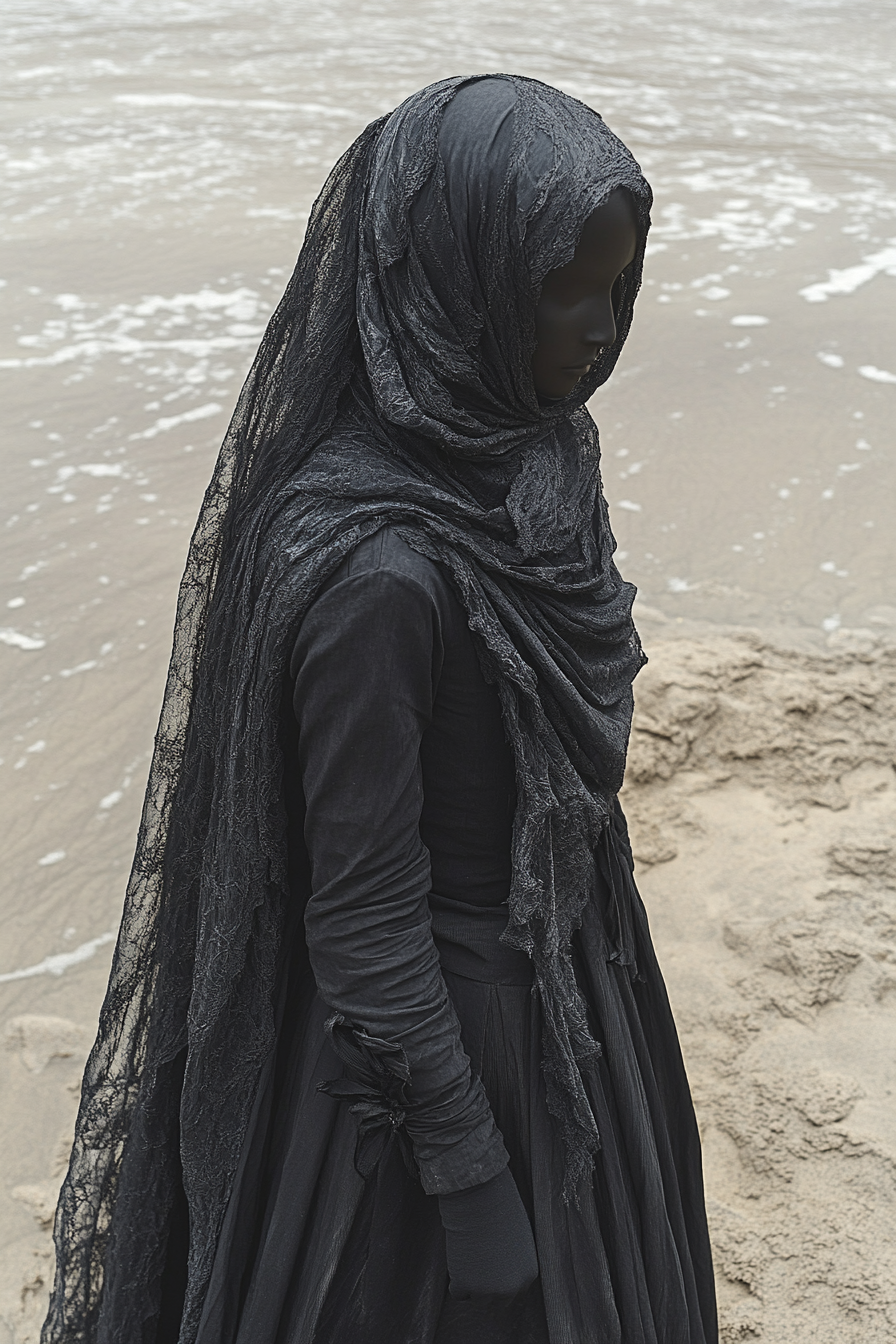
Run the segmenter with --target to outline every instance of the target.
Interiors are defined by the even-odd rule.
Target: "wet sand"
[[[366,122],[427,81],[458,71],[512,69],[551,81],[595,105],[638,155],[656,190],[655,229],[633,333],[614,379],[594,400],[621,570],[639,586],[639,624],[651,661],[639,680],[637,721],[626,793],[643,889],[682,1033],[703,1133],[725,1340],[885,1342],[896,1334],[896,1276],[885,1246],[892,1243],[896,860],[894,850],[896,572],[893,306],[896,295],[896,18],[891,5],[758,3],[742,21],[720,3],[549,6],[297,4],[160,3],[150,16],[127,3],[10,3],[2,68],[0,358],[4,532],[0,564],[0,807],[4,820],[0,989],[0,1130],[5,1158],[0,1205],[0,1340],[35,1341],[49,1278],[48,1227],[120,910],[165,672],[176,590],[192,523],[242,377],[295,258],[308,208],[329,166]]]

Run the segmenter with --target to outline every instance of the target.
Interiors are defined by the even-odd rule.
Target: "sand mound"
[[[828,642],[645,621],[651,662],[639,678],[636,719],[625,798],[643,891],[679,1024],[704,1138],[710,1217],[717,1263],[725,1344],[756,1340],[771,1344],[884,1344],[896,1337],[896,1273],[892,1253],[892,1212],[896,1190],[896,1067],[892,1050],[896,979],[896,649],[869,631],[839,633]],[[3,1122],[24,1178],[9,1191],[4,1220],[0,1313],[10,1344],[36,1344],[50,1275],[48,1223],[62,1170],[89,1030],[72,1020],[32,1011],[3,1023],[7,1048],[1,1058],[16,1123]],[[85,1022],[98,1005],[84,1005]]]
[[[896,1160],[894,1011],[896,1000],[896,655],[867,632],[838,637],[829,648],[774,642],[750,631],[648,642],[652,659],[638,683],[638,712],[625,795],[641,884],[680,1028],[704,1139],[710,1216],[717,1266],[724,1341],[760,1339],[773,1344],[889,1341],[896,1336],[896,1265],[891,1254]]]

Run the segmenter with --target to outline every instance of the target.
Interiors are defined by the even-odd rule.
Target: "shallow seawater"
[[[0,974],[42,965],[101,939],[119,908],[167,659],[178,577],[213,457],[261,333],[291,271],[310,206],[330,166],[367,122],[425,83],[450,74],[510,69],[546,80],[591,103],[632,148],[656,190],[655,224],[632,337],[612,382],[594,399],[621,570],[640,587],[643,602],[666,615],[755,624],[880,628],[896,619],[894,301],[896,297],[896,7],[887,2],[768,0],[737,8],[718,0],[563,3],[312,3],[163,0],[6,0],[0,66],[0,391],[3,549],[0,558],[0,805],[11,820],[7,937]]]

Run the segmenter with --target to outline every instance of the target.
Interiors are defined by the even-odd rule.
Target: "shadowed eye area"
[[[572,261],[547,273],[536,310],[536,349],[532,363],[533,378],[538,396],[556,400],[569,394],[597,357],[598,352],[616,340],[616,314],[621,274],[634,258],[638,237],[633,208],[626,192],[616,191],[586,220]]]

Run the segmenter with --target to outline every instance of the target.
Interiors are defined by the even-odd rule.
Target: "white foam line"
[[[239,305],[249,304],[254,312],[259,300],[258,292],[243,286],[229,292],[221,292],[205,287],[201,290],[191,293],[180,293],[169,299],[159,295],[147,296],[132,310],[139,317],[152,316],[161,311],[182,313],[189,307],[205,312],[221,309],[227,310]]]
[[[860,264],[840,270],[829,270],[829,279],[825,282],[818,282],[802,289],[798,292],[809,302],[825,302],[829,297],[853,293],[858,288],[883,273],[896,277],[896,246],[892,246],[863,259]]]
[[[221,337],[192,340],[188,339],[168,341],[143,341],[132,338],[119,338],[87,341],[65,347],[47,356],[34,356],[17,359],[0,359],[0,369],[11,369],[53,366],[70,362],[76,359],[95,357],[108,353],[117,353],[125,355],[137,355],[158,350],[176,351],[200,358],[219,350],[242,349],[248,344],[256,343],[260,337],[256,334],[251,337]]]
[[[212,402],[177,415],[161,418],[146,430],[129,436],[131,440],[152,438],[159,434],[182,424],[205,419],[220,412],[222,408],[219,403]]]
[[[858,373],[866,379],[882,383],[896,384],[896,375],[888,371],[884,370],[872,365],[859,366]]]
[[[98,660],[89,660],[70,668],[60,669],[59,676],[63,678],[67,678],[92,669],[98,666]]]
[[[63,67],[44,65],[27,69],[23,69],[16,72],[19,79],[25,80],[42,77],[63,72]]]
[[[303,112],[318,115],[355,119],[359,114],[347,109],[325,104],[252,99],[247,100],[212,98],[180,93],[165,94],[130,94],[116,95],[115,103],[137,107],[167,107],[174,108],[207,107],[248,108],[261,110]]]
[[[121,477],[124,473],[123,464],[119,463],[112,464],[106,463],[89,463],[79,465],[77,470],[94,478],[107,477]]]
[[[47,974],[61,976],[66,969],[92,958],[99,948],[114,941],[117,935],[115,931],[109,931],[68,952],[49,956],[39,963],[28,967],[0,974],[0,983],[10,982]]]
[[[8,645],[29,651],[45,648],[45,640],[29,637],[11,628],[0,628],[0,641]]]

